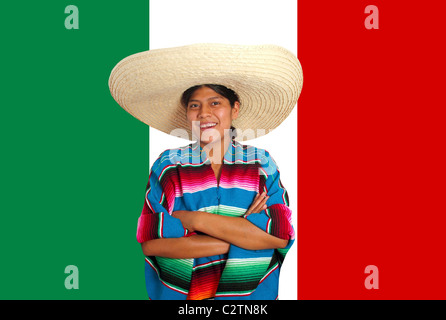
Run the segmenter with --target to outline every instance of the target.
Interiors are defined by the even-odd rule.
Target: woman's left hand
[[[244,215],[245,217],[253,213],[260,213],[261,211],[266,209],[267,207],[266,203],[269,198],[269,197],[266,192],[261,193],[263,194],[257,194],[253,202]]]

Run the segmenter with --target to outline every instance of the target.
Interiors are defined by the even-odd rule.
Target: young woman
[[[265,150],[240,144],[235,139],[234,122],[246,129],[261,113],[258,108],[256,116],[246,116],[255,107],[240,102],[249,100],[246,94],[241,100],[236,91],[225,85],[215,83],[195,84],[183,91],[179,99],[182,110],[174,109],[186,119],[184,129],[193,134],[197,141],[182,148],[165,150],[153,164],[149,178],[143,210],[138,222],[137,237],[146,258],[146,285],[149,299],[277,299],[280,267],[288,250],[294,241],[294,233],[291,221],[291,212],[288,206],[288,196],[280,181],[280,173],[274,161]],[[287,104],[295,104],[301,88],[301,70],[296,58],[288,55],[287,60],[292,58],[295,75],[290,77],[290,82],[295,81],[294,97]],[[189,77],[191,71],[176,73],[175,78]],[[221,73],[214,79],[232,83]],[[281,114],[268,114],[269,118],[283,118],[283,106]],[[221,65],[223,60],[214,58],[210,63]],[[198,63],[202,66],[207,64],[202,57]],[[266,55],[272,59],[273,48]],[[178,49],[186,53],[191,47]],[[245,122],[239,122],[245,111]],[[275,81],[269,81],[266,86],[273,86]],[[265,95],[260,90],[253,95]],[[246,87],[239,85],[244,94]],[[225,60],[231,57],[227,51]],[[275,61],[275,70],[280,70]],[[279,48],[277,54],[284,52]],[[210,78],[203,74],[203,79]],[[220,51],[224,47],[217,46]]]

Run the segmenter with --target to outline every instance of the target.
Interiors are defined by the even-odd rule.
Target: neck
[[[223,163],[223,158],[231,143],[232,142],[230,137],[225,136],[223,140],[219,140],[215,142],[206,143],[200,142],[200,144],[203,149],[206,153],[212,164],[219,164]]]

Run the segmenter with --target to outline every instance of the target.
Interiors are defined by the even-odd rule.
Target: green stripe
[[[232,259],[228,260],[221,278],[220,281],[222,283],[227,283],[233,281],[233,279],[237,279],[243,282],[256,280],[260,280],[264,276],[269,265],[271,260],[268,256],[267,258],[260,258],[238,259]]]
[[[10,242],[2,247],[1,280],[0,299],[51,299],[146,299],[142,269],[141,247],[135,245],[136,213],[141,212],[148,161],[147,144],[147,126],[123,110],[113,99],[108,88],[108,78],[112,69],[118,61],[131,54],[148,49],[149,27],[149,1],[90,1],[86,0],[66,1],[2,1],[2,48],[2,111],[0,128],[2,140],[1,174],[2,216],[0,227],[2,243]],[[64,268],[71,264],[79,268],[79,290],[66,290]],[[70,4],[78,6],[79,29],[66,29],[64,21],[72,14],[65,13],[65,8]],[[114,231],[111,245],[101,246],[98,238],[104,238],[104,230]],[[23,251],[31,237],[40,250],[29,250],[25,256]],[[39,184],[30,192],[25,191],[28,184]],[[32,210],[20,205],[25,197]],[[27,237],[17,237],[17,229],[10,226],[20,226],[19,231]],[[29,261],[39,261],[32,265],[32,277]]]
[[[194,267],[194,271],[198,270],[212,266],[224,263],[226,263],[226,260],[219,260],[221,261],[216,261],[211,263],[205,264],[207,265],[198,266]]]
[[[192,268],[194,259],[176,259],[161,257],[156,257],[157,262],[163,273],[163,274],[167,274],[175,278],[177,278],[183,281],[190,281],[191,277]]]
[[[198,211],[207,212],[224,216],[237,217],[239,217],[246,213],[246,209],[244,208],[235,207],[233,206],[220,205],[216,206],[211,206],[203,207],[197,210]]]

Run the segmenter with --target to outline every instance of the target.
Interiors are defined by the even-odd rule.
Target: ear
[[[240,108],[240,104],[237,100],[234,104],[234,108],[233,106],[231,109],[232,120],[234,120],[238,118]]]

